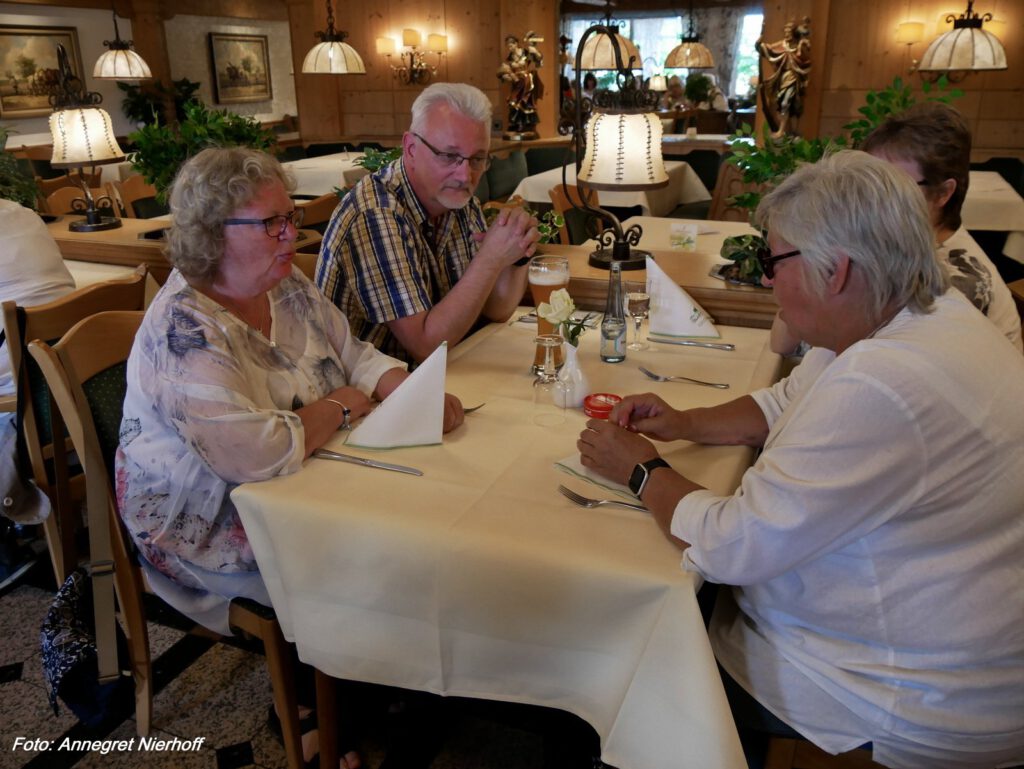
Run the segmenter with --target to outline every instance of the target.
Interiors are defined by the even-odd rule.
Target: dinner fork
[[[641,366],[638,369],[649,378],[655,381],[664,382],[684,382],[721,389],[728,389],[730,385],[727,383],[714,383],[682,376],[666,376],[657,374]]]
[[[617,500],[601,500],[585,497],[568,488],[563,485],[559,485],[558,490],[564,496],[574,503],[585,508],[592,508],[609,505],[613,505],[620,506],[644,512],[650,512],[647,508],[641,505]]]

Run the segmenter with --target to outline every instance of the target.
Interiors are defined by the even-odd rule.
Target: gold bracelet
[[[350,429],[350,420],[351,410],[344,404],[336,399],[328,398],[323,398],[322,400],[329,402],[341,407],[343,415],[343,421],[339,429],[347,430]]]

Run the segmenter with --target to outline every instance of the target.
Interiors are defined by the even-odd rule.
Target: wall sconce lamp
[[[655,112],[659,96],[653,90],[643,87],[642,77],[637,77],[632,70],[641,68],[633,45],[619,35],[616,26],[593,25],[583,33],[575,58],[575,94],[582,94],[581,74],[584,69],[615,70],[618,91],[598,90],[593,99],[575,98],[572,131],[577,183],[580,189],[579,204],[574,207],[611,224],[598,237],[598,247],[588,258],[590,266],[609,270],[613,261],[619,263],[623,270],[643,269],[648,253],[630,248],[639,244],[642,230],[637,224],[624,231],[618,218],[610,212],[590,203],[590,190],[643,190],[665,187],[669,182],[661,153],[662,125]],[[589,64],[584,61],[586,55],[597,48],[606,49],[612,55],[606,61],[591,55]],[[563,188],[568,199],[575,202],[577,197],[567,190],[566,171],[563,165]],[[591,45],[591,37],[603,38],[601,46]]]
[[[896,39],[897,43],[905,44],[908,50],[914,45],[922,41],[924,33],[924,24],[920,22],[907,21],[901,23],[897,26]],[[910,66],[908,72],[911,74],[917,70],[919,62],[916,58],[911,60]]]
[[[378,37],[376,41],[376,52],[386,56],[395,78],[402,83],[410,85],[418,84],[426,85],[437,71],[448,48],[447,36],[440,34],[430,34],[427,38],[426,51],[420,49],[422,38],[420,32],[414,29],[407,28],[402,31],[403,51],[397,52],[394,38],[388,37]],[[438,57],[437,64],[432,66],[425,62],[425,52],[435,53]],[[401,63],[397,65],[391,62],[392,55],[397,55]]]
[[[945,32],[930,43],[917,67],[918,73],[936,73],[936,77],[944,73],[951,82],[961,80],[968,72],[1007,69],[1007,62],[1004,48],[996,36],[983,28],[983,23],[992,20],[992,13],[978,14],[973,11],[973,0],[968,0],[966,11],[958,17],[948,14],[945,18],[946,23],[953,22],[953,29]]]
[[[103,41],[103,45],[109,49],[96,60],[93,72],[93,78],[126,81],[135,81],[152,78],[152,74],[148,65],[142,57],[132,49],[133,41],[121,39],[118,28],[116,8],[112,4],[115,35],[113,41]]]
[[[313,74],[366,74],[364,62],[358,52],[344,41],[348,36],[345,31],[335,31],[333,9],[330,0],[326,0],[327,16],[327,30],[314,32],[314,37],[321,41],[310,49],[303,61],[301,72]]]
[[[700,35],[696,33],[694,22],[694,13],[693,4],[691,0],[687,33],[681,37],[680,44],[671,51],[666,58],[664,68],[675,68],[698,69],[711,68],[715,66],[714,59],[708,48],[700,42]]]
[[[83,82],[72,73],[65,48],[57,44],[59,84],[48,99],[54,111],[49,120],[53,150],[51,165],[56,168],[79,168],[78,177],[73,177],[83,191],[83,197],[75,199],[72,204],[74,210],[85,212],[86,219],[73,221],[69,225],[69,230],[77,232],[90,232],[121,227],[121,221],[115,216],[102,216],[96,204],[113,209],[113,203],[107,195],[94,200],[82,168],[91,166],[120,162],[126,157],[117,143],[109,114],[98,106],[102,101],[102,96],[95,92],[86,92]]]

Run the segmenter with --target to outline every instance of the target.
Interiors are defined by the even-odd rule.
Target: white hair
[[[412,106],[412,117],[410,131],[422,134],[425,130],[428,113],[437,104],[446,104],[452,109],[473,120],[480,122],[489,132],[492,114],[492,103],[481,90],[469,84],[440,82],[430,85],[417,97]]]
[[[843,253],[866,274],[872,317],[878,317],[891,301],[915,312],[929,312],[934,299],[949,287],[949,277],[935,255],[934,235],[923,195],[909,175],[883,160],[859,151],[843,150],[812,164],[803,165],[763,198],[755,216],[761,226],[799,249],[809,269],[812,287],[823,294],[828,274]]]

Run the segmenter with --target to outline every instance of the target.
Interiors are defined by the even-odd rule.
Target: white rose
[[[549,302],[541,302],[537,309],[538,316],[553,325],[557,326],[569,319],[575,309],[574,302],[566,289],[562,288],[552,292],[549,298]]]

